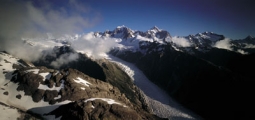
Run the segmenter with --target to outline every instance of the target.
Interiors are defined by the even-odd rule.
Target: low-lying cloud
[[[241,54],[248,54],[248,52],[245,52],[245,51],[241,49],[237,49],[236,51],[234,50],[231,44],[231,40],[229,38],[225,38],[224,40],[219,41],[215,43],[214,47],[221,49],[226,49],[227,50],[234,51]]]
[[[92,27],[100,21],[100,14],[95,12],[90,8],[83,4],[75,0],[69,0],[68,4],[64,6],[54,5],[49,2],[42,2],[38,5],[37,1],[25,1],[5,0],[1,0],[0,3],[0,51],[4,50],[18,57],[32,61],[37,59],[41,53],[40,49],[35,47],[33,48],[28,46],[24,46],[23,42],[20,38],[34,38],[43,36],[47,33],[51,33],[57,36],[61,36],[64,34],[70,34],[82,32],[86,28]],[[91,17],[85,17],[89,15]]]
[[[174,36],[173,38],[172,36],[172,42],[181,47],[189,47],[192,45],[190,43],[186,38]]]
[[[244,48],[255,48],[255,45],[251,44],[243,44],[245,45]]]
[[[95,59],[104,57],[108,51],[109,52],[113,47],[117,46],[118,43],[116,43],[114,38],[96,38],[94,37],[94,33],[91,32],[84,35],[80,38],[77,40],[71,42],[71,46],[76,50],[78,51],[82,51],[86,53],[89,57],[91,57],[95,58]]]
[[[224,40],[221,40],[215,43],[214,47],[222,49],[226,49],[232,51],[233,51],[233,48],[231,47],[230,40],[229,38],[225,38]]]
[[[54,61],[49,64],[55,68],[59,68],[59,67],[68,63],[72,61],[74,61],[78,59],[78,54],[74,53],[68,54],[70,53],[67,53],[62,55]]]

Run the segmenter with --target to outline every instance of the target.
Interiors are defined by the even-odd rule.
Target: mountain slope
[[[149,108],[151,108],[153,113],[154,113],[159,116],[164,118],[175,119],[175,117],[176,117],[184,119],[201,119],[201,118],[190,111],[189,111],[183,107],[174,100],[163,90],[153,83],[144,75],[142,71],[137,68],[134,64],[126,62],[118,58],[114,57],[110,55],[109,58],[110,60],[115,62],[116,63],[123,69],[127,72],[126,73],[134,79],[134,84],[141,89],[146,96],[145,97],[145,101],[147,101]]]
[[[96,119],[122,119],[126,118],[135,119],[161,119],[154,115],[150,114],[150,112],[138,105],[140,104],[146,104],[139,102],[142,98],[138,98],[139,91],[137,93],[135,88],[128,94],[133,94],[132,99],[125,97],[127,93],[124,93],[114,86],[106,82],[93,78],[74,69],[64,69],[60,71],[43,67],[34,67],[26,66],[20,63],[19,59],[15,58],[10,55],[1,52],[1,90],[1,101],[17,108],[33,113],[38,114],[47,119]],[[139,101],[136,103],[130,101]]]
[[[253,98],[249,95],[254,93],[254,86],[253,76],[247,68],[251,68],[255,64],[250,61],[254,56],[253,54],[249,55],[242,55],[235,52],[219,49],[212,48],[211,50],[205,53],[203,52],[198,52],[191,55],[188,53],[176,51],[171,44],[162,46],[165,46],[162,52],[154,51],[148,52],[142,56],[142,52],[114,51],[110,53],[127,61],[134,62],[145,74],[150,80],[164,89],[181,104],[207,119],[218,119],[245,118],[249,119],[254,117],[250,111],[248,111],[254,107]],[[156,49],[157,44],[151,47]],[[234,112],[235,116],[231,116]]]

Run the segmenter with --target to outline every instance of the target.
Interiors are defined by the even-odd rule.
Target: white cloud
[[[181,37],[180,38],[175,36],[173,37],[172,38],[172,42],[181,47],[187,47],[191,46],[190,42],[186,39]]]
[[[86,28],[92,27],[100,21],[101,17],[99,13],[92,11],[92,9],[83,4],[78,1],[70,0],[70,4],[66,4],[66,6],[53,6],[51,3],[40,1],[41,6],[35,6],[33,1],[23,1],[5,0],[1,0],[0,3],[0,51],[4,50],[10,53],[15,56],[22,58],[26,58],[28,60],[33,60],[37,58],[41,53],[41,49],[29,47],[24,45],[21,38],[35,38],[39,36],[45,35],[45,33],[52,33],[55,37],[61,36],[64,34],[70,34],[82,32]],[[89,15],[91,17],[85,17]]]
[[[234,50],[231,48],[230,39],[228,38],[223,39],[225,40],[221,40],[215,43],[214,47],[222,49],[226,49],[232,51]]]
[[[52,62],[51,63],[50,65],[56,68],[58,68],[62,65],[64,65],[72,61],[73,61],[77,60],[78,56],[78,54],[74,54],[76,53],[72,54],[67,53],[62,55],[58,58],[58,59]]]
[[[243,51],[245,50],[238,49],[237,52],[243,54],[248,54],[248,52]]]
[[[214,47],[222,49],[231,50],[229,51],[234,51],[234,49],[233,50],[232,46],[230,42],[231,40],[229,38],[225,38],[224,40],[219,41],[215,43]],[[236,52],[242,54],[248,54],[248,52],[245,52],[245,51],[241,49],[236,49],[238,50],[234,52]]]
[[[255,45],[251,44],[245,44],[245,47],[243,48],[255,48]]]
[[[83,51],[89,55],[87,56],[90,56],[96,59],[99,58],[101,58],[105,56],[107,52],[109,52],[113,47],[117,46],[117,44],[113,38],[95,38],[93,35],[93,33],[89,33],[84,35],[79,39],[74,41],[72,41],[71,45],[75,50],[79,51]]]

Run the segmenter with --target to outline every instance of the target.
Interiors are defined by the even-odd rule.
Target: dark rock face
[[[19,87],[16,89],[19,91],[24,91],[25,93],[25,95],[33,95],[39,86],[39,83],[42,82],[43,82],[43,77],[39,75],[35,74],[31,72],[29,72],[27,73],[22,71],[17,75],[17,79],[12,79],[15,83],[19,82]]]
[[[144,73],[150,80],[164,89],[181,104],[195,112],[206,119],[218,119],[216,118],[229,119],[244,118],[248,119],[255,118],[249,109],[255,108],[254,99],[250,96],[255,92],[254,85],[255,81],[253,80],[254,76],[248,68],[253,68],[254,64],[254,55],[242,55],[232,52],[224,50],[214,49],[210,52],[206,53],[198,53],[191,55],[182,52],[174,51],[171,47],[166,45],[164,51],[160,52],[155,51],[149,52],[146,55],[134,58],[138,53],[131,52],[128,54],[114,54],[117,56],[127,61],[134,62]]]
[[[43,96],[44,96],[45,90],[37,89],[33,95],[32,96],[34,102],[40,102],[38,101],[42,100]]]
[[[58,96],[58,91],[56,90],[46,90],[44,94],[44,101],[47,102],[54,100],[54,98]]]

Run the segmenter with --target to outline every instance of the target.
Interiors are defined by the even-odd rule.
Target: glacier
[[[142,94],[143,93],[147,103],[152,110],[154,114],[155,114],[160,117],[171,119],[175,117],[186,119],[200,119],[198,116],[183,107],[174,100],[164,91],[156,85],[149,80],[143,73],[142,71],[137,68],[134,64],[127,62],[121,59],[111,55],[108,55],[108,58],[105,58],[112,62],[117,63],[123,71],[124,71],[134,80],[134,84],[138,86],[141,90]]]

